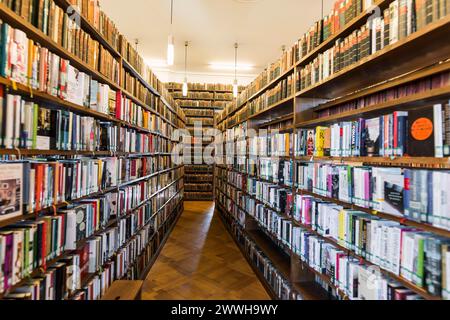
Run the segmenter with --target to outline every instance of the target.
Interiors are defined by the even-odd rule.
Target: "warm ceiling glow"
[[[210,63],[209,66],[211,69],[222,70],[234,70],[235,68],[235,64],[233,63]],[[254,66],[250,64],[238,64],[237,66],[237,70],[246,71],[255,69],[254,68]]]
[[[167,63],[168,62],[164,60],[150,59],[145,59],[145,62],[149,67],[154,68],[164,68],[168,67]]]

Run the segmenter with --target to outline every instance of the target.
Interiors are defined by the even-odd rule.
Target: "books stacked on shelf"
[[[214,116],[214,110],[209,109],[207,110],[185,109],[184,111],[186,116],[189,117],[202,117],[209,118]]]
[[[213,124],[213,119],[209,118],[197,118],[199,117],[192,118],[189,116],[187,116],[186,126],[194,126],[196,125],[204,127],[213,127],[214,123]]]
[[[205,91],[219,93],[232,93],[234,87],[230,84],[222,84],[218,83],[214,84],[208,83],[188,83],[188,91]],[[180,83],[167,83],[166,85],[169,90],[172,91],[182,91],[182,84]],[[239,91],[242,91],[244,87],[240,86],[239,87]]]
[[[406,111],[398,111],[378,117],[367,119],[361,118],[355,121],[340,122],[327,127],[321,126],[314,129],[302,129],[297,132],[294,141],[296,156],[311,156],[322,157],[326,156],[337,157],[356,157],[363,156],[376,157],[400,156],[429,157],[442,157],[450,155],[450,137],[447,132],[450,127],[450,107],[448,102],[444,104],[436,104],[432,106],[423,107]]]
[[[201,108],[215,108],[213,107],[217,104],[209,100],[192,100],[186,99],[188,100],[179,100],[179,103],[182,108]]]
[[[293,230],[293,246],[300,256],[307,258],[312,256],[303,250],[308,250],[307,242],[309,241],[309,248],[319,245],[326,256],[336,257],[330,263],[336,267],[343,263],[342,269],[352,270],[353,277],[344,272],[341,280],[335,274],[327,274],[334,279],[335,284],[351,298],[366,299],[390,299],[399,297],[390,292],[391,298],[384,296],[376,296],[364,297],[370,292],[348,290],[353,287],[350,283],[357,283],[358,275],[364,277],[368,265],[363,266],[363,270],[358,270],[360,263],[359,257],[419,287],[424,289],[431,295],[448,299],[447,259],[449,254],[448,249],[448,239],[442,238],[415,228],[403,226],[396,222],[380,218],[360,211],[345,209],[341,206],[308,196],[296,195],[296,212],[293,218],[313,231],[300,227]],[[313,263],[318,271],[325,273],[325,264],[318,263],[320,256]],[[383,288],[389,288],[388,277],[381,277],[378,284]],[[408,290],[406,299],[416,299],[421,298],[414,291]],[[338,246],[352,252],[356,257],[349,257],[345,251],[338,248]],[[323,238],[331,239],[336,245],[328,243]],[[333,254],[326,254],[327,250],[332,250]],[[311,239],[316,244],[311,247]],[[382,290],[386,296],[386,289]],[[397,287],[401,286],[396,282]]]
[[[347,165],[337,165],[318,163],[297,163],[297,170],[298,188],[321,196],[366,208],[420,222],[426,223],[449,231],[448,218],[448,210],[446,206],[448,195],[446,188],[450,175],[449,171],[441,171],[378,167],[362,167]]]
[[[186,115],[186,128],[194,138],[184,141],[186,147],[183,152],[185,164],[189,163],[189,167],[187,170],[186,183],[189,185],[185,193],[187,200],[208,200],[212,198],[213,187],[212,172],[210,168],[205,169],[208,165],[204,159],[204,154],[208,153],[213,155],[214,151],[212,147],[208,143],[211,139],[214,132],[210,130],[214,125],[214,114],[215,109],[220,109],[226,105],[227,101],[232,99],[232,86],[223,85],[188,83],[188,94],[185,98],[182,93],[182,84],[178,83],[168,83],[167,88],[185,111]],[[201,126],[202,129],[195,129]],[[201,133],[201,137],[197,136]]]
[[[448,51],[436,47],[429,50],[434,57],[429,60],[411,55],[412,60],[399,66],[384,64],[397,52],[403,52],[431,44],[440,27],[448,25],[448,7],[443,2],[402,0],[376,1],[382,15],[372,15],[372,1],[337,0],[331,14],[315,24],[294,46],[294,61],[283,66],[277,61],[261,74],[240,96],[215,118],[217,128],[223,132],[226,166],[217,166],[215,172],[216,201],[229,224],[249,235],[259,244],[263,242],[255,233],[264,234],[272,246],[261,245],[266,255],[289,254],[292,277],[287,277],[295,289],[297,277],[306,282],[312,278],[330,298],[366,300],[431,300],[448,299],[448,243],[449,234],[447,201],[449,142],[449,93]],[[287,81],[295,73],[296,88],[292,90],[292,103],[281,102],[286,96],[268,102],[282,81]],[[352,77],[360,71],[369,77],[375,72],[373,83]],[[271,133],[247,137],[247,133],[262,128]],[[237,125],[248,120],[248,125],[240,136]],[[235,115],[246,112],[247,116],[239,120]]]
[[[119,47],[120,35],[118,30],[114,23],[101,9],[98,2],[93,1],[73,0],[67,1],[71,4],[72,8],[81,14],[101,35],[116,51]],[[31,8],[29,12],[34,12]],[[21,5],[25,6],[26,2]]]
[[[99,7],[97,1],[50,1],[1,1],[0,8],[2,13],[0,46],[2,50],[0,73],[0,146],[3,152],[0,167],[0,299],[60,300],[65,299],[99,299],[114,280],[141,278],[145,276],[182,209],[184,168],[174,166],[169,155],[173,145],[170,135],[185,122],[184,115],[163,86]],[[81,15],[73,17],[76,9]]]
[[[428,1],[395,0],[390,3],[389,7],[384,10],[382,16],[370,20],[360,28],[353,31],[348,37],[336,39],[334,46],[322,53],[319,53],[315,59],[298,71],[297,86],[300,90],[304,90],[317,83],[325,80],[337,73],[376,53],[386,47],[402,40],[417,31],[421,30],[428,25],[438,20],[447,16],[449,12],[447,6],[439,6],[439,1]]]
[[[25,1],[17,3],[10,1],[3,2],[12,9],[19,15],[23,15],[26,21],[41,31],[52,41],[78,58],[92,68],[116,84],[119,82],[120,65],[118,60],[99,42],[91,37],[91,35],[78,27],[76,21],[66,12],[52,0],[44,2],[35,2]],[[33,57],[37,60],[42,53],[44,59],[47,54],[46,49],[41,47],[38,43],[28,39],[26,35],[23,31],[11,28],[8,24],[2,22],[3,46],[7,48],[14,46],[17,50],[17,57],[10,59],[3,57],[6,61],[10,61],[12,65],[6,64],[1,74],[4,75],[12,69],[18,82],[22,82],[27,71],[29,63],[33,64],[34,60]],[[77,47],[76,43],[84,43]],[[55,68],[59,63],[57,59],[56,62]],[[29,53],[33,54],[30,58]]]
[[[336,0],[330,13],[321,20],[316,22],[307,32],[301,36],[296,47],[297,49],[297,61],[308,55],[322,43],[335,35],[355,18],[360,14],[368,10],[371,5],[371,1],[357,0]]]
[[[8,299],[51,300],[73,299],[78,300],[98,299],[114,281],[127,276],[128,269],[146,248],[151,245],[156,232],[167,219],[157,221],[136,227],[132,222],[132,215],[120,222],[117,227],[109,227],[89,238],[85,234],[87,229],[81,227],[82,223],[75,224],[80,216],[93,223],[99,219],[86,218],[86,210],[82,207],[77,207],[65,213],[54,217],[43,218],[34,222],[20,223],[0,232],[0,242],[6,245],[5,255],[2,262],[5,271],[0,292],[6,291],[13,287],[3,298]],[[61,256],[59,261],[46,265],[46,261],[57,255]],[[44,271],[40,274],[32,273],[36,266],[44,266]],[[23,254],[21,246],[25,246],[30,254]],[[61,257],[64,247],[71,252]],[[67,220],[66,232],[59,232],[59,228],[63,228]],[[61,234],[65,237],[53,237],[54,234]],[[33,275],[25,281],[20,279]],[[83,243],[78,239],[87,239]]]
[[[269,157],[289,157],[291,154],[292,146],[294,135],[291,133],[270,133],[264,134],[264,131],[260,131],[259,136],[255,137],[249,138],[249,152],[250,156]]]
[[[249,116],[253,115],[263,111],[269,108],[277,103],[286,99],[292,97],[295,89],[294,86],[294,75],[292,74],[281,80],[272,88],[266,91],[255,99],[249,103]]]
[[[182,92],[173,92],[172,94],[174,98],[174,99],[178,99],[197,100],[214,100],[214,93],[208,92],[198,92],[194,91],[192,92],[188,92],[188,94],[187,96],[183,96]]]

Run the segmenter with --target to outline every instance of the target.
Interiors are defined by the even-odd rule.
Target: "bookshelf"
[[[222,110],[228,102],[233,100],[233,89],[231,85],[215,84],[188,83],[188,94],[185,98],[182,94],[182,84],[178,83],[168,83],[167,87],[173,98],[182,108],[186,117],[186,127],[192,136],[194,136],[194,126],[196,122],[201,122],[203,130],[214,127],[214,117],[216,113]],[[202,163],[195,162],[195,157],[190,157],[191,164],[185,166],[185,200],[213,200],[213,165],[206,164],[202,158]],[[212,143],[207,137],[203,137],[200,142],[194,139],[184,142],[191,147],[192,154],[197,150],[201,150],[202,156],[204,150]]]
[[[382,228],[390,236],[397,230],[406,230],[401,239],[412,239],[411,246],[417,248],[417,243],[434,244],[438,253],[446,256],[450,234],[445,211],[436,210],[438,182],[425,192],[433,196],[434,206],[421,198],[417,200],[429,209],[419,217],[410,215],[410,198],[403,199],[418,187],[416,173],[439,178],[449,174],[450,160],[449,155],[438,156],[439,148],[424,157],[407,145],[399,144],[400,151],[391,149],[389,142],[383,141],[384,147],[367,155],[369,143],[361,139],[361,149],[344,150],[345,138],[340,136],[341,149],[328,149],[328,132],[340,126],[345,133],[347,123],[367,122],[403,112],[410,116],[419,110],[438,110],[434,115],[442,115],[442,121],[434,120],[434,127],[448,130],[449,77],[450,47],[443,40],[450,27],[449,12],[429,14],[428,20],[424,18],[425,8],[419,8],[412,20],[418,27],[399,31],[385,24],[393,17],[407,23],[408,17],[396,14],[408,1],[372,1],[381,11],[381,17],[368,20],[373,10],[357,9],[364,2],[352,1],[353,11],[345,17],[345,21],[326,38],[322,24],[318,23],[278,60],[272,64],[247,87],[236,100],[215,117],[216,127],[223,132],[223,140],[235,145],[237,152],[215,168],[215,197],[218,209],[226,225],[271,296],[275,299],[394,299],[398,300],[411,299],[440,300],[448,298],[445,276],[445,259],[437,261],[434,270],[429,264],[432,247],[412,253],[393,242],[393,238],[374,241]],[[379,181],[386,181],[384,174],[390,170],[399,174],[401,208],[389,207],[387,199],[379,199],[373,189],[359,198],[362,182],[375,187],[377,182],[367,180],[367,176],[355,176],[361,172],[368,173]],[[364,286],[366,276],[371,274],[377,269],[377,285],[388,294],[375,294]],[[344,265],[358,281],[358,293],[350,288],[348,274],[338,279],[334,268]],[[339,50],[347,50],[346,40],[349,36],[359,46],[346,56],[345,65],[339,65]],[[349,182],[335,186],[322,179],[337,179],[336,183],[344,183],[335,170],[347,170],[353,172]],[[250,139],[246,132],[253,130],[267,129],[272,145],[263,138]],[[325,267],[309,249],[314,247],[330,254]],[[369,53],[364,56],[365,42],[360,42],[369,27],[374,27],[375,33],[369,33]],[[407,257],[424,261],[424,265],[406,265]],[[359,230],[348,222],[367,223],[367,230]],[[266,276],[261,265],[274,271],[275,276]],[[380,242],[391,250],[390,257],[380,246]],[[348,199],[341,190],[347,187],[351,190]],[[368,238],[349,238],[350,234]],[[331,133],[330,144],[337,137]],[[376,34],[377,30],[384,30],[384,35]],[[283,168],[276,172],[270,166]],[[389,128],[382,122],[379,128]],[[406,133],[406,139],[411,139],[411,133]]]
[[[49,2],[49,17],[61,16],[62,25],[55,20],[46,27],[42,23],[44,9],[25,1],[10,7],[4,2],[0,3],[0,14],[3,32],[10,28],[11,40],[30,49],[21,53],[30,63],[45,66],[44,56],[60,62],[56,76],[70,78],[70,72],[74,70],[87,79],[88,90],[78,82],[58,83],[54,90],[43,87],[43,80],[34,76],[25,67],[26,79],[3,68],[0,78],[2,93],[2,109],[14,95],[20,101],[34,105],[36,119],[46,114],[56,115],[56,122],[39,118],[33,127],[14,132],[10,146],[4,138],[0,151],[2,180],[10,165],[18,166],[16,181],[20,181],[20,196],[17,200],[18,212],[3,211],[0,220],[0,246],[13,242],[11,248],[0,260],[5,267],[1,272],[0,299],[97,300],[115,280],[144,279],[157,257],[183,210],[184,188],[184,166],[172,163],[171,150],[178,142],[172,139],[173,130],[185,128],[186,118],[183,111],[129,43],[100,8],[85,7],[81,1],[53,0]],[[67,8],[79,5],[79,25],[75,25],[76,33],[71,30]],[[49,281],[53,281],[55,291],[52,296],[42,297],[36,292]],[[17,121],[2,114],[2,135],[9,137],[8,125]],[[69,225],[70,218],[83,212],[85,226],[83,231],[78,221]],[[73,47],[68,43],[78,37],[84,36],[86,46]],[[8,255],[25,258],[9,270]],[[39,190],[44,181],[33,175],[43,169],[49,186]],[[45,142],[29,143],[23,138],[24,134],[37,136]],[[84,137],[80,134],[92,126],[84,123],[87,118],[97,131]],[[87,96],[89,100],[77,102],[75,88]],[[67,127],[55,127],[65,113],[68,117]],[[69,185],[69,171],[78,177],[76,184]],[[32,259],[25,257],[23,250],[34,251]],[[30,56],[33,48],[39,49],[40,55]],[[101,252],[98,241],[108,243]],[[27,10],[31,8],[36,13],[31,16]],[[7,42],[1,41],[2,47],[7,48]],[[24,239],[33,240],[28,245]]]

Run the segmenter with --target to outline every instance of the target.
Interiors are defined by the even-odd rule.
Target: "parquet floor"
[[[214,202],[185,202],[185,209],[170,237],[144,283],[142,294],[143,300],[234,300],[246,299],[263,300],[270,298],[217,215],[214,211]]]

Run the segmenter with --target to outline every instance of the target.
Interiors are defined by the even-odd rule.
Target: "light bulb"
[[[237,98],[238,96],[238,84],[237,80],[234,80],[233,87],[233,94],[234,98]]]
[[[188,87],[187,80],[186,77],[183,83],[182,89],[182,93],[185,98],[188,94]]]
[[[172,66],[174,65],[174,57],[175,53],[174,42],[174,37],[173,35],[169,35],[168,39],[167,58],[167,65]]]

